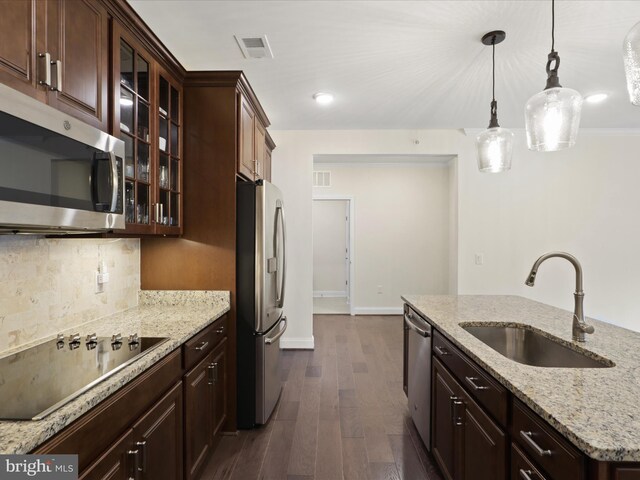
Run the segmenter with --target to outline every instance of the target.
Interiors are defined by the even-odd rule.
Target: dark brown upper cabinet
[[[0,5],[0,81],[5,84],[103,130],[108,131],[108,72],[109,50],[109,15],[100,2],[84,0],[29,0],[22,1],[3,0]]]
[[[114,100],[113,107],[113,134],[125,142],[125,211],[126,229],[121,233],[135,235],[180,235],[182,231],[182,88],[179,82],[172,77],[136,39],[121,26],[114,22],[112,39],[113,63],[112,68]]]

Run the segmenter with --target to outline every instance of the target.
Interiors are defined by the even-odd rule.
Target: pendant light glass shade
[[[545,89],[541,92],[532,96],[527,102],[525,108],[525,123],[528,148],[533,151],[550,152],[569,148],[575,145],[579,126],[583,99],[580,93],[572,89],[562,87],[559,82],[558,71],[560,60],[559,54],[555,50],[555,0],[552,0],[552,43],[546,66],[547,80]]]
[[[490,115],[490,122],[488,129],[479,134],[476,138],[476,145],[479,171],[485,173],[497,173],[507,171],[511,168],[511,161],[513,150],[514,135],[509,129],[499,127],[497,116],[497,102],[495,98],[495,45],[501,43],[506,37],[505,31],[493,31],[486,34],[482,37],[482,44],[492,46],[492,88],[493,98],[491,102]]]
[[[575,145],[578,132],[583,99],[580,93],[572,89],[559,87],[547,89],[531,97],[528,101],[525,108],[525,119],[528,148],[534,151],[548,152],[561,150]]]
[[[476,137],[476,144],[478,156],[478,167],[481,173],[495,173],[507,171],[511,168],[511,161],[513,150],[514,133],[507,129],[499,127],[486,129]]]
[[[632,104],[640,106],[640,23],[637,23],[629,32],[625,38],[623,45],[623,49],[624,63],[628,89],[630,100]]]

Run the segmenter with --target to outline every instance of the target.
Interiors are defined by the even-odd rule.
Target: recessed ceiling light
[[[328,93],[321,92],[314,94],[313,97],[316,102],[321,105],[327,105],[333,102],[334,98],[332,94]]]
[[[604,93],[596,93],[598,94],[593,94],[586,97],[585,96],[585,101],[589,103],[594,104],[600,103],[602,102],[608,98],[608,94]]]

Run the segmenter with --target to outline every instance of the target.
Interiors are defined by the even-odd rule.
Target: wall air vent
[[[245,58],[250,59],[273,58],[273,54],[266,35],[258,36],[260,35],[236,35],[234,36]]]
[[[313,171],[313,187],[331,187],[331,171]]]

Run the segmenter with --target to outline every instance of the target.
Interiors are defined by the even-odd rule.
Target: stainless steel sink
[[[612,361],[602,358],[591,358],[523,325],[515,326],[502,326],[492,325],[474,326],[461,324],[462,328],[504,356],[516,362],[528,365],[541,367],[576,368],[604,368],[616,366]]]

